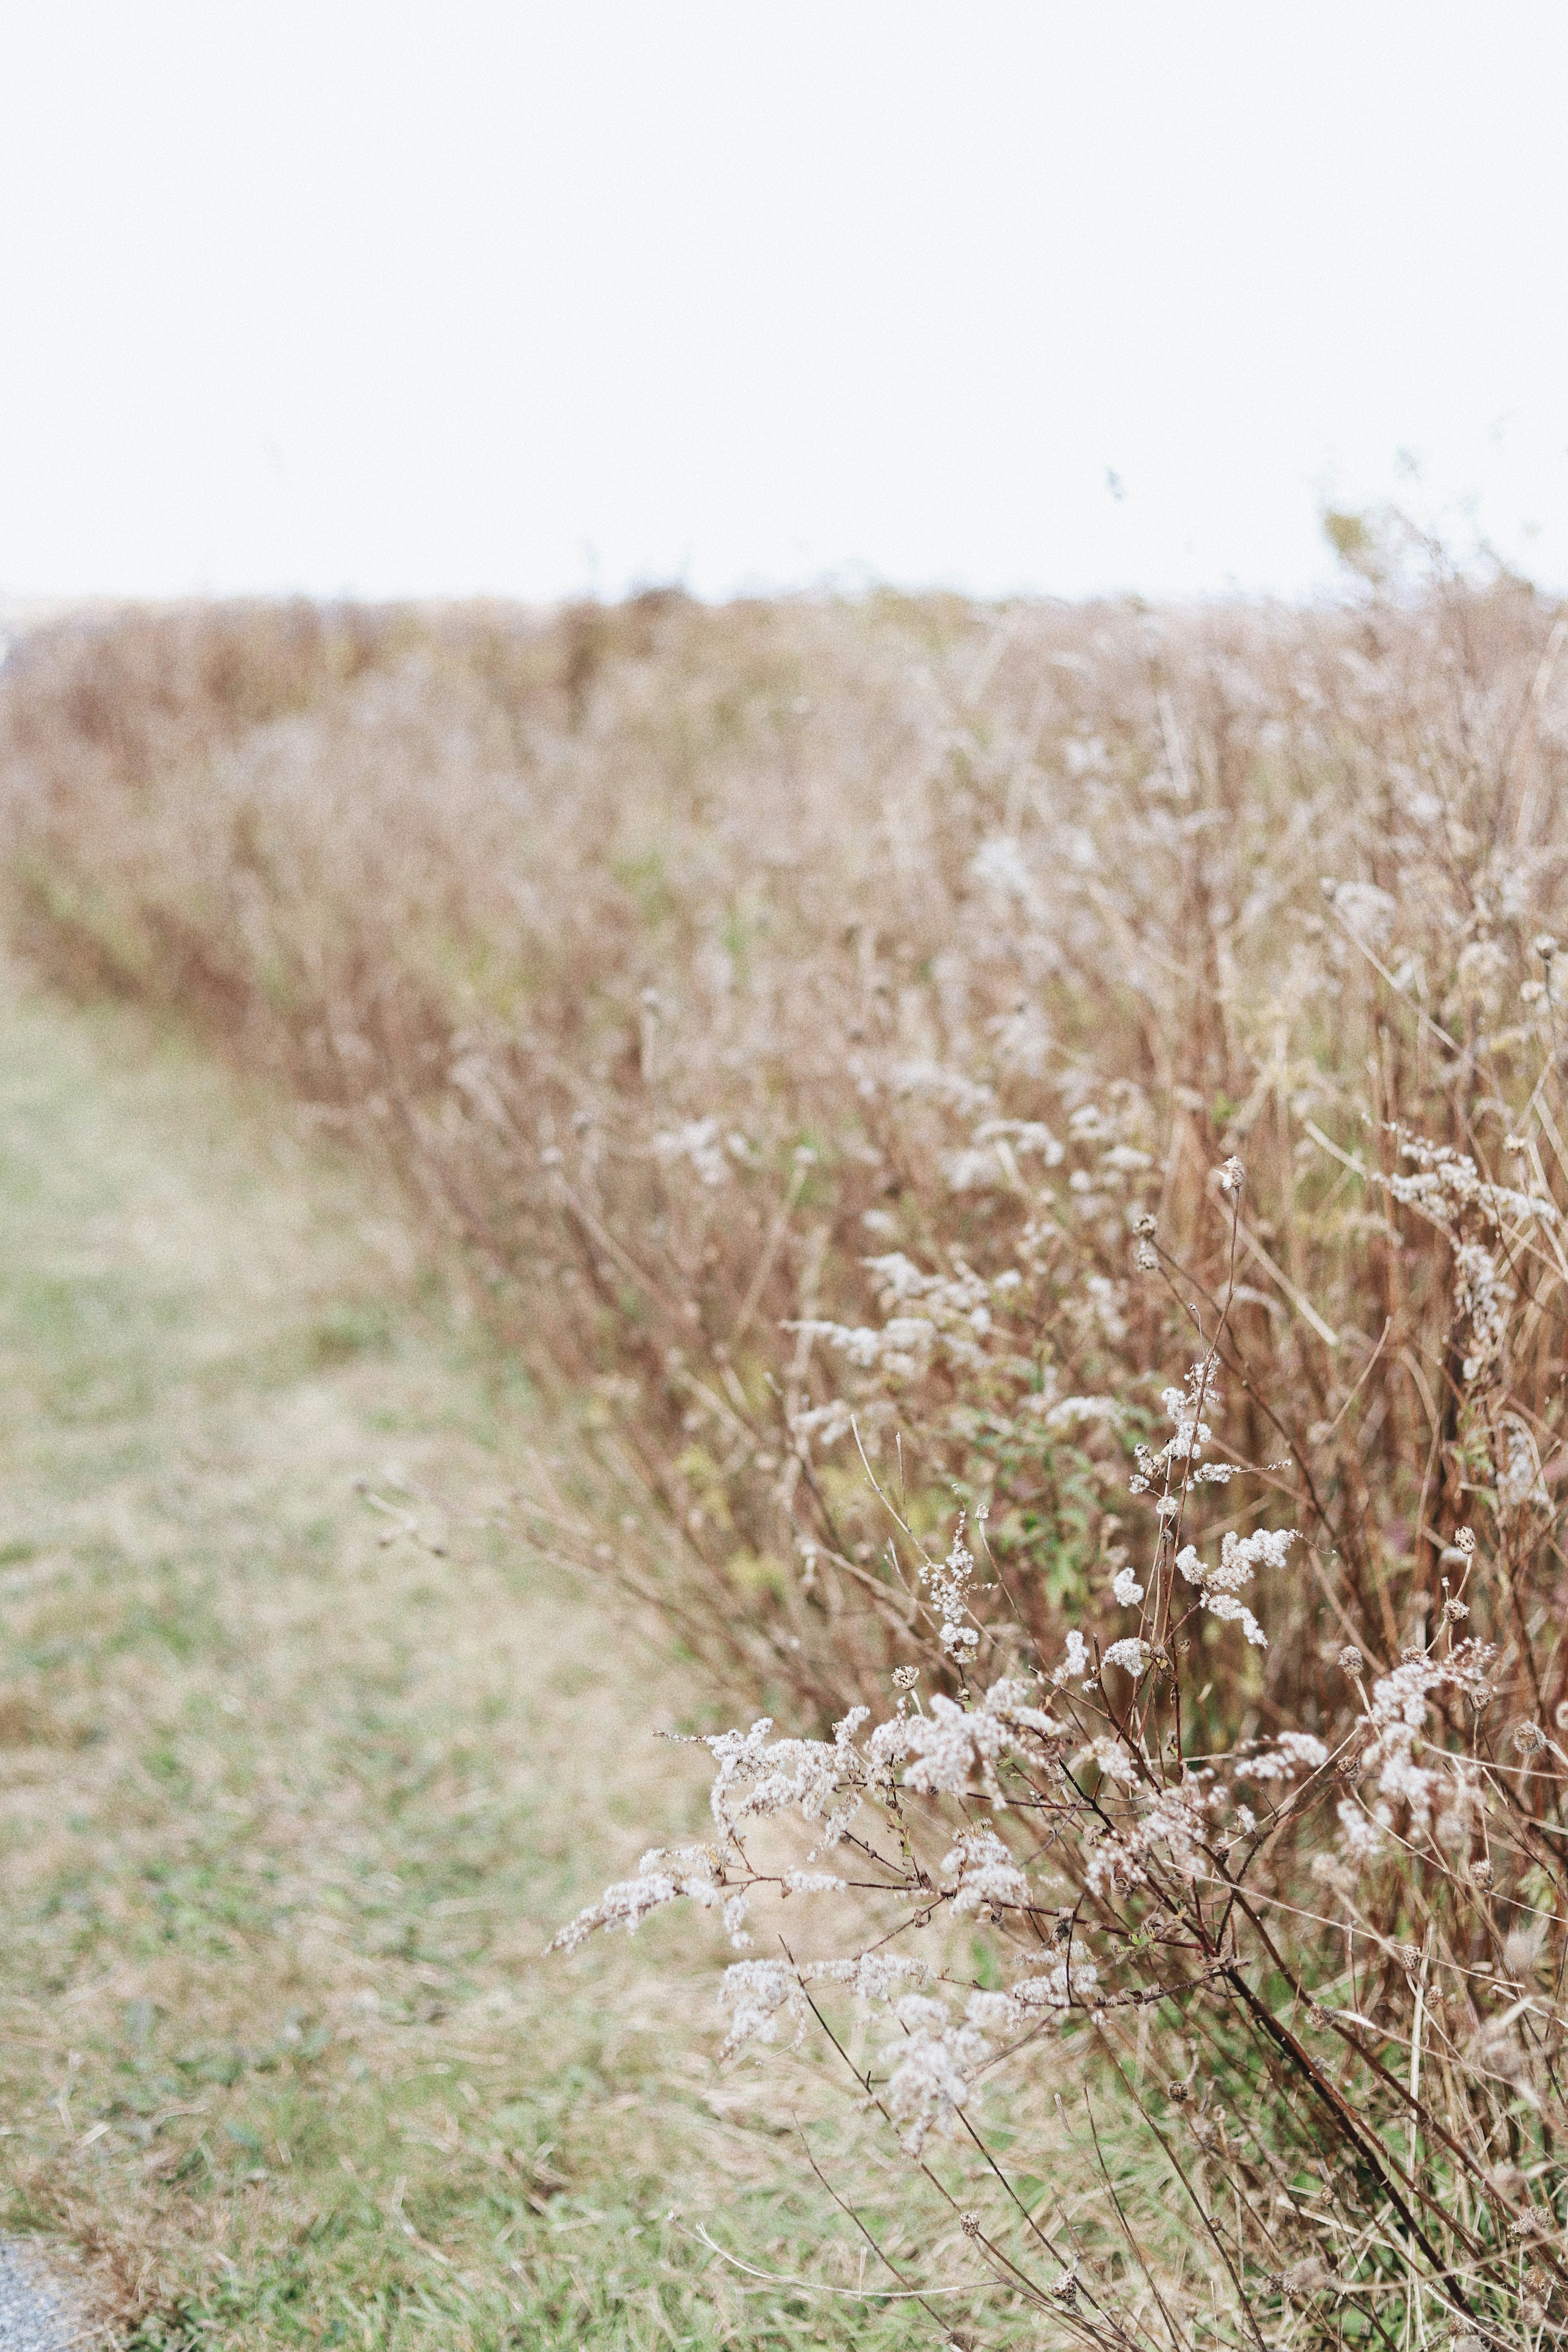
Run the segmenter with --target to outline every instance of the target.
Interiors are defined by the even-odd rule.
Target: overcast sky
[[[269,591],[559,595],[681,577],[699,593],[866,576],[984,591],[1309,592],[1327,575],[1318,509],[1400,496],[1487,534],[1538,580],[1568,586],[1568,10],[1560,0],[43,0],[8,12],[0,79],[0,596]]]

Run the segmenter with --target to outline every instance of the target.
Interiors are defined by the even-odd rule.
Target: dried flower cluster
[[[1531,1715],[1502,1727],[1542,1664],[1560,1681],[1562,1622],[1541,1653],[1519,1640],[1495,1588],[1510,1572],[1465,1524],[1451,1547],[1470,1601],[1450,1594],[1432,1630],[1371,1674],[1359,1643],[1337,1654],[1358,1703],[1260,1734],[1232,1719],[1224,1746],[1198,1746],[1187,1659],[1218,1666],[1225,1638],[1266,1649],[1268,1637],[1239,1592],[1285,1574],[1296,1531],[1220,1525],[1217,1546],[1188,1522],[1236,1498],[1203,1475],[1224,1364],[1235,1362],[1233,1276],[1201,1358],[1163,1399],[1174,1434],[1135,1451],[1130,1486],[1141,1509],[1139,1555],[1059,1650],[984,1683],[970,1674],[1021,1631],[973,1617],[976,1565],[961,1519],[945,1559],[929,1553],[886,1493],[891,1537],[959,1689],[911,1701],[919,1675],[896,1668],[891,1708],[853,1707],[826,1739],[774,1738],[770,1719],[711,1738],[713,1843],[670,1856],[658,1852],[556,1937],[563,1948],[686,1897],[721,1912],[733,1945],[751,1947],[765,1907],[779,1954],[730,1964],[719,1999],[731,2021],[721,2056],[819,2025],[909,2161],[959,2211],[949,2143],[1013,2197],[1014,2212],[960,2211],[972,2273],[1025,2309],[1060,2306],[1069,2280],[1074,2334],[1100,2346],[1184,2343],[1150,2265],[1103,2233],[1095,2244],[1060,2195],[1026,2213],[992,2146],[1011,2151],[1039,2094],[1107,2074],[1148,2123],[1230,2280],[1223,2334],[1257,2344],[1331,2293],[1341,2329],[1377,2334],[1394,2290],[1430,2325],[1532,2344],[1568,2289],[1568,2164],[1562,2156],[1568,2020],[1563,1870],[1568,1758]],[[1203,2098],[1178,2074],[1164,2097],[1189,2150],[1184,2165],[1140,2088],[1152,2041],[1202,2054]],[[816,1916],[851,1948],[800,1958],[776,1905],[801,1892],[831,1898]],[[755,1826],[785,1820],[811,1842],[801,1868],[756,1851]],[[1241,1173],[1224,1183],[1236,1263]],[[1489,1226],[1524,1213],[1494,1196],[1480,1212]],[[1456,1324],[1469,1320],[1463,1265],[1455,1265]],[[1223,2085],[1246,2085],[1241,2113],[1217,2104]],[[967,1951],[953,1930],[964,1921],[985,1932]],[[1474,1612],[1494,1638],[1456,1630]]]

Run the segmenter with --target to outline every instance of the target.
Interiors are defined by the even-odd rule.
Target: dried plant
[[[479,1296],[535,1373],[579,1397],[638,1526],[615,1534],[613,1563],[658,1592],[700,1656],[823,1709],[870,1697],[913,1633],[847,1422],[923,1533],[960,1497],[989,1511],[990,1546],[1037,1642],[1121,1564],[1122,1454],[1160,1422],[1159,1391],[1187,1349],[1186,1301],[1135,1277],[1136,1221],[1157,1215],[1163,1247],[1212,1296],[1222,1272],[1207,1215],[1211,1169],[1237,1150],[1250,1163],[1234,1323],[1256,1375],[1234,1402],[1241,1454],[1309,1460],[1342,1612],[1396,1647],[1403,1591],[1436,1599],[1439,1556],[1468,1513],[1446,1234],[1391,1214],[1406,1129],[1533,1188],[1562,1181],[1559,1113],[1535,1076],[1568,966],[1534,956],[1563,887],[1564,628],[1523,589],[1436,581],[1422,601],[1312,614],[975,609],[935,601],[699,608],[675,597],[565,615],[202,608],[47,633],[14,656],[2,699],[9,873],[21,933],[56,972],[178,1002],[241,1053],[283,1070],[320,1117],[358,1119],[467,1243]],[[1521,1314],[1511,1343],[1521,1452],[1552,1453],[1556,1328],[1544,1304]],[[1300,1632],[1271,1651],[1268,1697],[1291,1709],[1316,1637],[1304,1591]]]
[[[1522,2346],[1561,2326],[1559,1759],[1568,1599],[1560,1535],[1568,1113],[1562,1084],[1568,622],[1516,581],[1462,582],[1434,562],[1321,612],[1007,608],[886,597],[703,609],[669,595],[610,613],[187,611],[52,632],[22,646],[2,691],[7,866],[19,934],[59,976],[176,1002],[332,1118],[375,1138],[466,1251],[478,1298],[536,1376],[577,1403],[599,1490],[529,1498],[675,1622],[696,1658],[800,1723],[801,1741],[731,1734],[713,1846],[659,1860],[614,1898],[605,1925],[680,1891],[730,1908],[791,1870],[868,1881],[839,1900],[929,1916],[926,1987],[815,1977],[768,1953],[732,1983],[735,2034],[867,1993],[897,2054],[845,2044],[922,2164],[951,2162],[936,2125],[1055,2132],[1082,2177],[1115,2113],[1100,2205],[1013,2288],[1106,2334],[1187,2341],[1195,2324],[1157,2169],[1123,2232],[1125,2148],[1164,2144],[1204,2212],[1222,2329],[1419,2342],[1436,2322]],[[744,1824],[781,1792],[856,1856],[757,1853]],[[994,2214],[953,2243],[1024,2265]],[[930,1694],[867,1733],[897,1668]],[[964,1995],[952,1917],[993,1956]],[[1085,2054],[1071,2091],[1046,2029]]]
[[[1244,1171],[1234,1157],[1217,1171],[1230,1272],[1213,1318],[1193,1307],[1202,1352],[1164,1398],[1169,1433],[1133,1455],[1131,1559],[1060,1643],[1037,1648],[1005,1576],[984,1580],[961,1517],[945,1559],[928,1548],[873,1477],[900,1575],[953,1685],[921,1704],[913,1664],[894,1669],[895,1705],[850,1709],[827,1740],[774,1737],[770,1718],[712,1738],[711,1840],[655,1851],[556,1937],[567,1948],[683,1899],[719,1913],[733,1947],[763,1950],[727,1967],[720,1997],[731,2024],[723,2053],[816,2027],[958,2227],[944,2248],[910,2263],[868,2235],[895,2294],[919,2296],[934,2319],[954,2294],[1054,2315],[1061,2340],[1120,2347],[1451,2340],[1523,2347],[1562,2339],[1568,2298],[1564,1858],[1568,1751],[1541,1718],[1564,1726],[1563,1593],[1538,1468],[1519,1466],[1515,1417],[1491,1393],[1510,1328],[1499,1267],[1540,1255],[1555,1275],[1561,1213],[1547,1198],[1483,1182],[1469,1159],[1406,1143],[1415,1169],[1388,1190],[1448,1233],[1479,1517],[1456,1530],[1434,1622],[1378,1664],[1357,1639],[1323,1662],[1301,1726],[1264,1725],[1247,1669],[1298,1547],[1334,1598],[1310,1481],[1292,1462],[1247,1465],[1215,1443],[1226,1391],[1253,1379],[1235,1328]],[[1211,2277],[1198,2311],[1182,2264],[1175,2189]],[[1253,1527],[1260,1479],[1308,1525]],[[828,1951],[807,1959],[785,1902],[803,1895]],[[1062,2101],[1084,2108],[1089,2140],[1063,2166]],[[800,1822],[810,1848],[793,1855],[763,1825]],[[1093,2163],[1105,2193],[1086,2207],[1081,2179]],[[1127,2161],[1140,2124],[1150,2165]]]

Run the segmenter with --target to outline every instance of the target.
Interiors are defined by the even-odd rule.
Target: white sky
[[[1538,579],[1568,586],[1568,8],[1559,0],[37,0],[6,12],[0,83],[0,595],[253,591],[556,595],[680,576],[700,593],[833,577],[1058,593],[1308,589],[1326,577],[1317,508],[1400,494],[1456,513],[1471,499],[1481,528]]]

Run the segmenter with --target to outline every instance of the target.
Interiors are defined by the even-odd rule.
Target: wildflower
[[[1066,1155],[1066,1148],[1042,1122],[990,1118],[974,1130],[974,1141],[979,1144],[1005,1141],[1014,1154],[1020,1157],[1035,1154],[1040,1156],[1048,1169],[1058,1166]]]
[[[994,1770],[1002,1756],[1019,1748],[1026,1733],[1049,1738],[1060,1737],[1062,1727],[1047,1714],[1027,1705],[1029,1685],[1004,1679],[992,1686],[979,1708],[963,1708],[942,1693],[932,1696],[930,1715],[899,1719],[899,1754],[915,1757],[905,1776],[905,1786],[921,1794],[964,1794],[976,1778],[992,1803],[1005,1804]],[[894,1727],[885,1725],[873,1734],[868,1748],[875,1760],[891,1759],[884,1735]]]
[[[968,1614],[967,1597],[974,1574],[974,1560],[963,1540],[964,1515],[961,1513],[950,1552],[941,1566],[927,1560],[920,1571],[921,1581],[928,1586],[942,1619],[939,1638],[947,1653],[965,1660],[978,1648],[979,1633],[961,1622]]]
[[[1044,1417],[1044,1426],[1054,1431],[1070,1430],[1092,1422],[1115,1423],[1122,1417],[1122,1408],[1116,1400],[1108,1396],[1068,1396],[1050,1405]]]
[[[1083,1636],[1076,1628],[1068,1631],[1066,1639],[1067,1655],[1063,1664],[1052,1679],[1058,1685],[1064,1680],[1070,1679],[1081,1681],[1089,1670],[1089,1661],[1088,1647]]]
[[[1272,1746],[1245,1762],[1246,1776],[1261,1782],[1289,1778],[1298,1769],[1315,1771],[1327,1762],[1329,1751],[1323,1742],[1311,1734],[1288,1730],[1278,1735]]]
[[[1490,938],[1479,938],[1461,950],[1455,969],[1457,1000],[1461,1003],[1470,1003],[1495,1016],[1500,1001],[1500,982],[1508,961],[1503,950]]]
[[[1433,1145],[1424,1139],[1402,1135],[1401,1154],[1417,1172],[1384,1177],[1374,1173],[1369,1181],[1383,1184],[1395,1201],[1413,1209],[1455,1239],[1465,1225],[1479,1218],[1497,1233],[1510,1220],[1553,1223],[1560,1213],[1550,1199],[1483,1181],[1474,1160],[1447,1146]]]
[[[1202,1845],[1209,1799],[1195,1776],[1147,1795],[1142,1817],[1129,1829],[1108,1832],[1093,1849],[1086,1867],[1086,1885],[1096,1894],[1142,1885],[1147,1875],[1147,1858],[1159,1847],[1181,1874],[1190,1881],[1204,1874]]]
[[[1022,1180],[1009,1146],[1004,1139],[984,1147],[953,1150],[943,1154],[940,1163],[950,1192],[956,1193],[1010,1186],[1014,1190],[1023,1190]]]
[[[1229,1531],[1223,1537],[1220,1564],[1212,1569],[1204,1563],[1194,1546],[1185,1545],[1176,1557],[1176,1569],[1188,1582],[1201,1586],[1204,1603],[1213,1614],[1226,1622],[1239,1622],[1249,1644],[1267,1647],[1267,1638],[1252,1612],[1237,1598],[1237,1591],[1250,1582],[1258,1564],[1282,1568],[1289,1546],[1296,1538],[1295,1530],[1258,1530],[1245,1539]]]
[[[909,1721],[902,1748],[906,1754],[913,1750],[916,1759],[905,1775],[905,1785],[921,1793],[963,1793],[977,1774],[990,1795],[994,1786],[994,1764],[1007,1744],[1003,1726],[981,1713],[963,1708],[943,1694],[932,1697],[931,1715]]]
[[[972,2075],[991,2053],[983,2034],[968,2024],[953,2024],[943,2002],[920,1994],[908,1994],[895,2003],[895,2012],[905,2037],[889,2043],[883,2053],[884,2061],[896,2061],[886,2088],[887,2105],[895,2121],[906,2126],[901,2142],[906,2153],[918,2160],[932,2128],[950,2132],[969,2095]]]
[[[1504,1510],[1518,1511],[1528,1504],[1549,1509],[1550,1501],[1533,1434],[1519,1414],[1506,1413],[1499,1417],[1503,1457],[1500,1465],[1497,1486],[1499,1503]]]
[[[931,1286],[931,1279],[901,1251],[866,1259],[865,1263],[875,1280],[884,1310],[900,1302],[921,1297]]]
[[[873,1772],[886,1773],[894,1765],[903,1761],[908,1755],[910,1733],[915,1724],[924,1719],[918,1716],[911,1717],[906,1712],[906,1700],[901,1696],[896,1715],[875,1728],[867,1742],[866,1756]]]
[[[597,1928],[632,1934],[651,1912],[685,1895],[710,1908],[719,1900],[724,1882],[712,1853],[703,1847],[687,1846],[668,1852],[657,1848],[643,1855],[637,1878],[609,1886],[598,1903],[585,1908],[552,1938],[548,1949],[574,1950]]]
[[[849,1988],[858,1999],[869,2004],[889,2000],[896,1994],[924,1985],[931,1976],[930,1965],[918,1958],[872,1951],[855,1959],[828,1960],[808,1964],[802,1972],[803,1981],[832,1983]]]
[[[988,1907],[1027,1907],[1029,1901],[1028,1885],[1005,1845],[989,1826],[984,1825],[962,1832],[942,1864],[944,1871],[958,1873],[953,1902],[955,1915]]]
[[[1312,1855],[1309,1866],[1311,1876],[1344,1897],[1352,1896],[1355,1885],[1354,1876],[1340,1857],[1331,1852],[1321,1850]]]
[[[900,1692],[911,1691],[919,1679],[920,1668],[904,1664],[893,1669],[891,1679],[895,1689]]]
[[[965,2005],[965,2021],[983,2033],[1016,2032],[1026,2021],[1026,2010],[1011,1994],[1001,1991],[976,1990],[971,1994]]]
[[[1297,1538],[1295,1529],[1258,1530],[1244,1539],[1228,1531],[1222,1539],[1221,1568],[1211,1575],[1209,1581],[1229,1590],[1238,1589],[1242,1583],[1249,1580],[1255,1567],[1260,1564],[1278,1569],[1283,1568],[1289,1547]]]
[[[1131,1787],[1138,1780],[1138,1768],[1132,1757],[1118,1738],[1102,1734],[1090,1740],[1072,1759],[1072,1769],[1076,1772],[1094,1763],[1111,1780]]]
[[[1399,1802],[1408,1807],[1412,1835],[1425,1835],[1431,1828],[1434,1807],[1453,1795],[1455,1766],[1437,1749],[1433,1749],[1434,1764],[1417,1762],[1432,1692],[1446,1686],[1477,1696],[1495,1652],[1473,1640],[1458,1645],[1445,1661],[1418,1649],[1406,1652],[1392,1673],[1374,1681],[1363,1723],[1372,1735],[1360,1753],[1363,1769],[1378,1770],[1378,1798],[1369,1816],[1351,1796],[1337,1808],[1348,1852],[1358,1862],[1377,1852]]]
[[[1364,1667],[1363,1655],[1360,1649],[1352,1643],[1339,1651],[1337,1661],[1340,1670],[1351,1680],[1360,1680]]]
[[[1014,1731],[1026,1730],[1048,1738],[1060,1737],[1062,1727],[1047,1714],[1029,1704],[1032,1685],[1015,1678],[1003,1678],[990,1687],[983,1703],[984,1710],[997,1718]]]
[[[1144,1598],[1144,1587],[1138,1582],[1133,1569],[1124,1566],[1116,1576],[1112,1587],[1113,1596],[1119,1604],[1125,1607],[1134,1605]]]
[[[835,1741],[784,1739],[771,1743],[772,1718],[759,1718],[745,1734],[734,1729],[704,1739],[718,1767],[710,1792],[710,1810],[721,1829],[730,1836],[743,1821],[796,1809],[806,1821],[821,1820],[848,1782],[846,1802],[828,1819],[826,1843],[834,1843],[860,1801],[855,1785],[863,1776],[863,1765],[852,1743],[870,1710],[861,1706],[835,1727]]]
[[[1245,1170],[1243,1164],[1237,1157],[1231,1155],[1222,1165],[1217,1173],[1220,1188],[1227,1193],[1239,1193],[1245,1180]]]
[[[1113,1643],[1103,1654],[1102,1665],[1120,1666],[1136,1678],[1144,1673],[1152,1655],[1150,1645],[1136,1637],[1129,1637]]]
[[[789,1417],[790,1434],[798,1441],[816,1440],[825,1448],[838,1443],[854,1427],[855,1411],[846,1401],[835,1399],[822,1405],[797,1412]]]
[[[1384,1842],[1384,1832],[1392,1825],[1392,1808],[1385,1802],[1377,1802],[1369,1814],[1352,1797],[1346,1797],[1336,1809],[1347,1853],[1354,1863],[1367,1860],[1380,1852]]]
[[[1162,1401],[1170,1417],[1176,1423],[1175,1432],[1155,1460],[1157,1464],[1196,1458],[1213,1434],[1209,1425],[1197,1418],[1181,1390],[1172,1387],[1163,1392]]]
[[[1548,1744],[1546,1736],[1538,1723],[1532,1720],[1522,1720],[1514,1726],[1510,1734],[1510,1744],[1521,1756],[1528,1757],[1541,1752]]]
[[[989,1087],[970,1078],[964,1073],[928,1061],[909,1060],[897,1065],[891,1074],[894,1089],[899,1094],[923,1097],[944,1105],[966,1118],[977,1117],[994,1108],[994,1097]]]
[[[1267,1638],[1252,1612],[1231,1593],[1220,1591],[1205,1594],[1206,1604],[1214,1615],[1225,1621],[1240,1622],[1246,1640],[1254,1646],[1267,1646]]]
[[[1065,2012],[1076,2003],[1086,2007],[1099,1986],[1099,1971],[1093,1963],[1086,1959],[1064,1958],[1057,1962],[1047,1975],[1026,1978],[1013,1984],[1012,1998],[1023,2010]]]
[[[1455,1246],[1455,1300],[1458,1312],[1469,1322],[1469,1350],[1462,1360],[1462,1376],[1467,1382],[1472,1381],[1500,1355],[1507,1330],[1506,1307],[1513,1296],[1512,1287],[1501,1278],[1494,1254],[1480,1244],[1469,1241]]]
[[[796,2047],[804,2035],[809,2013],[798,1973],[791,1964],[771,1959],[732,1963],[726,1969],[719,1996],[720,2006],[733,2012],[732,2023],[720,2052],[721,2061],[729,2058],[747,2039],[771,2042],[777,2037],[780,2011],[796,2022]]]

